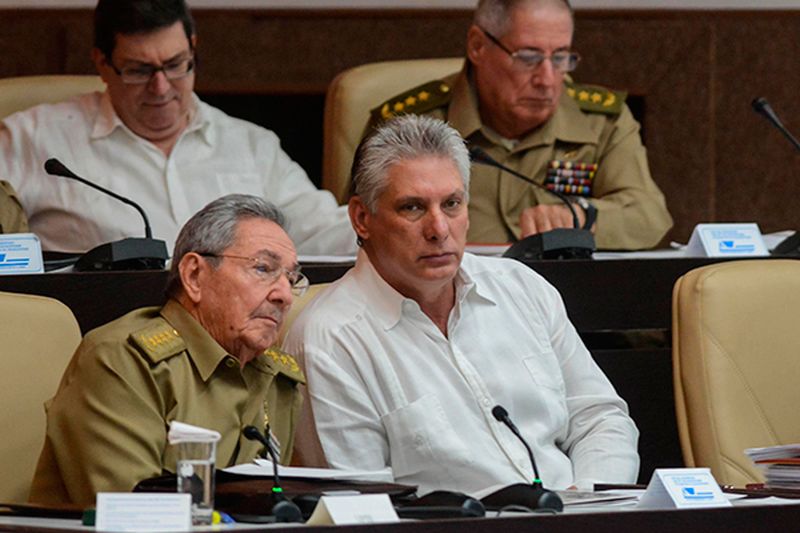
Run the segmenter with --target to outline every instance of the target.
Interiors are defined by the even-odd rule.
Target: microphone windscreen
[[[243,429],[243,433],[246,438],[250,440],[255,440],[263,443],[264,438],[260,431],[254,426],[248,425]]]
[[[508,417],[508,413],[505,408],[504,409],[501,405],[497,405],[492,409],[492,413],[496,420],[502,421]]]
[[[53,175],[68,177],[72,177],[73,173],[62,164],[57,158],[51,158],[46,160],[44,164],[45,169],[48,174]]]

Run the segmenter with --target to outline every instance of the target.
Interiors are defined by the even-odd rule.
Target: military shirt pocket
[[[452,468],[457,470],[470,465],[473,461],[468,448],[454,430],[435,394],[427,394],[405,406],[384,415],[382,420],[389,439],[390,461],[395,478],[400,479],[434,468],[438,470]]]
[[[556,391],[563,394],[565,390],[565,385],[558,360],[554,352],[550,351],[544,351],[535,356],[524,358],[522,361],[535,383],[539,386]]]

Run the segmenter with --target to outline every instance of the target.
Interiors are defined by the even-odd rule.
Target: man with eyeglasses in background
[[[346,254],[355,251],[355,239],[344,207],[338,207],[331,193],[316,189],[301,167],[281,150],[279,139],[271,131],[229,116],[199,100],[193,91],[197,64],[194,22],[184,0],[99,0],[95,10],[95,37],[92,59],[107,88],[106,92],[89,94],[59,104],[38,106],[7,118],[0,134],[0,178],[10,181],[18,193],[33,232],[40,236],[44,250],[80,253],[105,242],[140,235],[141,219],[136,211],[77,182],[47,175],[43,169],[44,161],[55,156],[77,174],[141,204],[149,216],[155,237],[166,241],[170,248],[182,224],[196,211],[215,198],[230,193],[244,193],[264,197],[282,208],[289,222],[289,233],[302,254]]]
[[[190,218],[178,236],[166,289],[168,300],[164,306],[138,309],[86,334],[68,366],[54,398],[47,403],[47,427],[45,441],[33,482],[30,500],[35,503],[93,505],[97,491],[130,491],[139,481],[176,470],[176,450],[167,444],[168,425],[174,420],[218,431],[222,435],[217,447],[216,464],[221,468],[252,461],[260,454],[262,446],[242,436],[241,429],[249,425],[264,428],[278,448],[282,463],[291,459],[294,430],[302,399],[299,387],[306,381],[295,359],[273,347],[294,297],[304,294],[309,282],[299,271],[295,248],[284,228],[283,214],[273,205],[255,196],[235,194],[216,199]]]
[[[480,0],[467,35],[467,60],[464,71],[404,92],[381,105],[372,111],[372,125],[399,114],[424,112],[447,120],[472,146],[479,147],[497,161],[544,185],[570,196],[582,225],[590,226],[600,249],[642,249],[656,246],[673,224],[663,196],[650,174],[646,153],[639,136],[639,125],[624,102],[625,94],[598,87],[574,84],[567,74],[575,69],[581,57],[571,49],[574,25],[573,11],[567,0]],[[471,173],[469,242],[495,243],[512,241],[551,229],[574,226],[570,210],[554,196],[498,169],[475,164]],[[592,205],[596,210],[596,221],[586,220]]]

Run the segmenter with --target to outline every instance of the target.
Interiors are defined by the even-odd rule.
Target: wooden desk
[[[468,533],[503,531],[507,533],[545,531],[549,533],[617,533],[626,532],[675,533],[699,532],[708,533],[751,533],[755,531],[794,531],[800,521],[800,505],[781,506],[735,507],[724,509],[706,509],[675,511],[617,511],[613,512],[526,516],[501,518],[434,520],[384,524],[374,524],[333,528],[308,527],[298,530],[296,526],[290,527],[277,526],[249,529],[237,527],[228,531],[239,531],[273,533],[305,531],[311,532],[350,531],[361,533]],[[0,530],[23,533],[63,533],[76,530],[89,531],[94,529],[81,528],[78,521],[21,518],[0,516]]]
[[[693,258],[689,259],[667,259],[538,261],[528,264],[558,288],[564,299],[570,317],[600,366],[629,405],[631,414],[640,429],[641,482],[648,482],[653,467],[683,466],[675,422],[669,332],[671,325],[671,294],[675,280],[689,270],[718,260]],[[133,272],[69,273],[20,276],[0,276],[0,290],[50,296],[63,302],[72,309],[84,333],[138,307],[163,303],[166,272],[160,271]],[[331,265],[309,264],[302,269],[314,283],[333,281],[344,274],[350,265]],[[631,336],[626,334],[633,330],[653,330],[658,334],[654,342],[631,343]]]

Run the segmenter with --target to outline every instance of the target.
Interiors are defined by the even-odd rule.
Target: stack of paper
[[[764,474],[767,487],[779,489],[787,489],[800,490],[800,444],[787,445],[746,449],[745,452],[755,464],[761,468]]]

